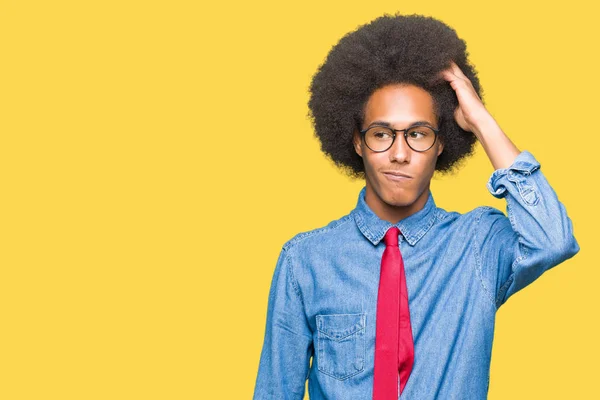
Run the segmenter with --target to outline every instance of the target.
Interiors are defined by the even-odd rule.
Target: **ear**
[[[353,142],[354,148],[356,152],[361,158],[363,157],[362,153],[361,136],[359,132],[355,128],[353,135]]]
[[[444,145],[442,141],[439,142],[439,143],[437,155],[438,157],[443,151]]]

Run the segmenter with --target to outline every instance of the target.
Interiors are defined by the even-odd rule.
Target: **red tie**
[[[397,227],[392,227],[386,232],[384,240],[386,245],[382,258],[381,270],[378,293],[376,324],[373,400],[397,400],[405,387],[413,366],[414,358],[414,349],[410,319],[407,291],[403,260],[398,245],[398,236],[400,232]],[[398,375],[400,379],[400,388],[398,393]]]

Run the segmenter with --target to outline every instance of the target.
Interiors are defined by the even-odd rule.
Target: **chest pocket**
[[[339,380],[344,380],[364,370],[365,364],[365,331],[366,313],[357,313],[355,314],[340,314],[316,315],[318,350],[317,354],[318,360],[318,370],[323,373],[333,377]]]

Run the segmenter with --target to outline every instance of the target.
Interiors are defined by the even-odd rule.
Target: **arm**
[[[455,112],[455,120],[463,129],[474,133],[482,145],[495,169],[488,183],[488,189],[496,198],[506,198],[508,218],[500,210],[490,207],[481,207],[477,216],[475,238],[478,269],[484,288],[498,309],[510,296],[532,282],[545,271],[574,256],[580,248],[573,234],[573,227],[564,207],[540,170],[540,165],[530,152],[519,150],[504,133],[483,105],[472,84],[453,61],[450,67],[441,74],[456,92],[459,104]]]
[[[508,168],[499,168],[493,172],[486,186],[494,198],[506,198],[508,218],[500,210],[490,207],[480,207],[477,217],[475,242],[478,269],[482,276],[482,281],[497,308],[504,304],[509,297],[531,283],[547,270],[574,256],[580,249],[573,233],[573,226],[565,208],[541,171],[539,163],[529,151],[522,151]]]
[[[506,168],[512,163],[520,152],[518,149],[503,132],[491,115],[486,109],[470,81],[455,63],[452,61],[449,68],[441,72],[444,79],[448,81],[451,86],[455,91],[459,104],[454,114],[454,118],[459,126],[466,131],[471,132],[478,138],[495,169]]]
[[[284,248],[280,254],[275,268],[268,299],[265,335],[260,359],[253,400],[276,399],[280,400],[289,399],[301,400],[304,396],[305,384],[307,378],[310,358],[313,354],[312,333],[308,324],[304,310],[304,306],[298,284],[293,275],[292,261],[288,250]]]

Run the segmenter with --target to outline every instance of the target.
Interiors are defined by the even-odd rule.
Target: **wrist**
[[[502,131],[498,124],[492,116],[489,113],[475,119],[475,122],[473,132],[480,141],[487,135],[493,135]]]

